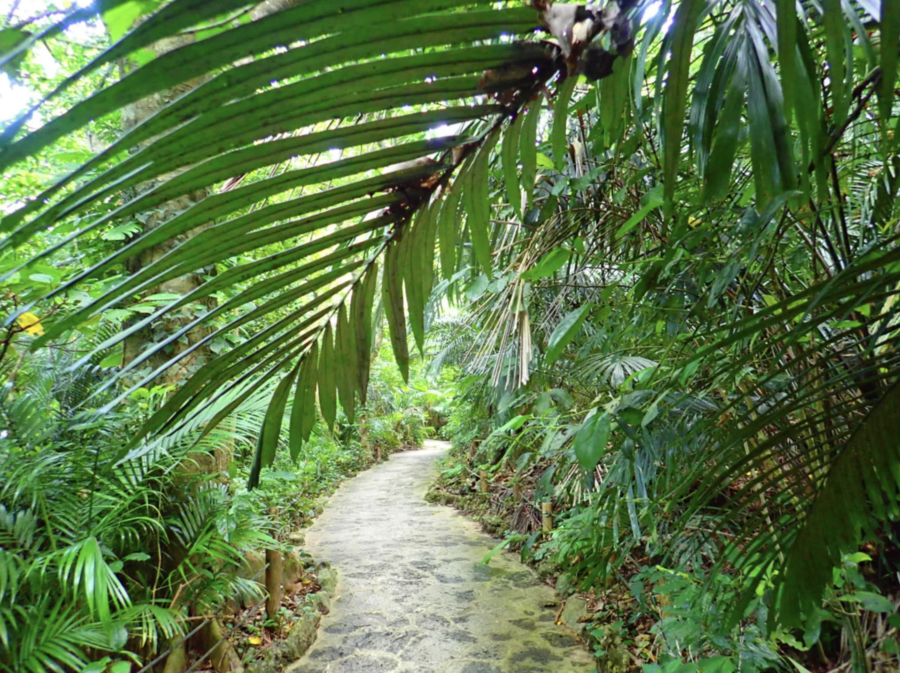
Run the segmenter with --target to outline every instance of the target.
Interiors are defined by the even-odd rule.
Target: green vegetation
[[[900,398],[897,95],[900,0],[610,2],[606,8],[473,0],[347,0],[338,10],[330,0],[104,0],[90,10],[48,0],[44,12],[11,2],[0,31],[0,70],[36,106],[5,122],[0,141],[0,280],[3,284],[0,522],[0,667],[34,672],[148,660],[175,634],[234,590],[253,590],[234,573],[246,549],[269,545],[265,506],[282,506],[305,522],[316,498],[375,454],[420,441],[432,427],[452,435],[460,453],[447,478],[458,493],[478,489],[483,469],[495,489],[481,505],[527,554],[560,570],[565,588],[585,590],[600,607],[593,632],[608,668],[646,666],[648,670],[897,670],[900,505]],[[539,545],[540,504],[551,500],[557,530]],[[423,381],[427,335],[431,377]]]
[[[89,671],[126,671],[128,662],[146,663],[192,625],[186,618],[216,612],[233,601],[253,605],[263,596],[262,577],[249,577],[245,559],[278,544],[317,515],[326,497],[341,480],[398,449],[421,445],[436,398],[423,378],[415,377],[412,388],[400,383],[388,351],[373,364],[371,408],[362,410],[382,425],[364,444],[355,426],[342,417],[333,436],[320,421],[296,461],[284,450],[253,491],[245,489],[259,426],[263,422],[271,390],[264,387],[203,438],[201,417],[196,425],[143,444],[139,450],[127,450],[127,441],[171,392],[161,387],[137,389],[116,411],[95,418],[90,411],[105,398],[93,396],[113,372],[98,366],[69,369],[77,351],[89,346],[80,341],[58,350],[45,350],[23,360],[6,387],[0,405],[3,434],[0,449],[0,667],[10,671],[83,669],[88,660],[98,664]],[[286,446],[289,436],[285,427],[278,441]],[[206,421],[218,412],[210,407]]]

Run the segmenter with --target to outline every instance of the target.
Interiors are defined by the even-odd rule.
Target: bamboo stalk
[[[266,602],[266,610],[267,620],[277,622],[282,599],[282,590],[283,560],[280,550],[266,549],[266,560],[269,565],[266,573],[265,582],[268,595]]]
[[[277,629],[278,615],[282,600],[283,570],[283,557],[280,549],[266,549],[266,558],[267,566],[265,576],[265,584],[268,595],[266,602],[266,610],[267,620],[275,623],[273,630]],[[272,508],[269,513],[276,514],[276,509]],[[272,535],[278,539],[274,530]]]
[[[542,519],[542,530],[545,535],[549,534],[553,529],[552,502],[548,500],[541,503]]]

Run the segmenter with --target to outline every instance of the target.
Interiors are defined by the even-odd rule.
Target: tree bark
[[[181,328],[192,320],[194,311],[214,307],[214,301],[210,298],[199,305],[194,305],[158,324],[142,329],[126,339],[124,345],[123,366],[129,364],[154,342],[154,333],[161,330],[168,334]],[[127,132],[155,114],[171,101],[192,90],[208,80],[210,76],[202,76],[181,84],[171,89],[151,95],[123,109],[123,130]],[[151,231],[206,197],[210,191],[203,189],[162,204],[152,210],[136,216],[144,232]],[[142,368],[150,372],[210,334],[211,328],[203,326],[189,330],[185,338],[149,358]],[[194,351],[160,376],[156,382],[166,385],[173,385],[182,381],[198,366],[212,354],[208,348],[202,347]],[[199,232],[201,227],[179,239],[171,240],[151,247],[129,261],[127,269],[132,274],[161,258],[181,243]],[[193,273],[164,282],[146,294],[169,293],[184,295],[203,284],[204,280],[200,273]],[[162,40],[151,47],[158,56],[195,41],[192,34]],[[137,196],[150,190],[166,180],[188,169],[184,168],[141,185],[132,193]],[[122,63],[123,70],[127,70],[129,65]]]
[[[165,661],[162,673],[181,673],[185,670],[186,656],[185,642],[179,642],[180,637],[172,640],[178,644],[172,647],[172,650]]]
[[[215,307],[215,300],[210,297],[197,304],[187,307],[179,313],[136,333],[124,340],[123,365],[130,363],[154,341],[154,333],[161,331],[168,334],[180,329],[193,320],[196,311]],[[151,95],[123,109],[123,131],[128,131],[155,114],[169,103],[211,79],[211,75],[204,75],[178,85],[171,89]],[[149,232],[210,195],[210,190],[202,189],[162,204],[151,211],[137,215],[144,232]],[[183,352],[210,334],[213,328],[208,326],[197,326],[187,332],[184,338],[150,357],[141,368],[149,372]],[[205,346],[193,351],[157,379],[157,384],[174,385],[182,381],[214,354]],[[205,227],[198,227],[183,236],[151,247],[129,262],[128,271],[134,273],[159,259],[183,242],[198,234]],[[208,269],[167,281],[150,290],[147,294],[166,293],[184,295],[204,284],[204,275],[214,274],[215,269]],[[257,5],[249,14],[254,21],[297,4],[300,0],[266,0]],[[185,34],[159,41],[150,47],[158,56],[196,41],[193,34]],[[141,186],[134,192],[135,196],[150,190],[160,183],[190,168],[186,167],[176,172],[164,175]],[[122,68],[127,72],[128,64],[122,63]]]
[[[240,672],[244,670],[239,656],[226,636],[218,619],[213,618],[204,630],[205,649],[213,651],[209,658],[215,673],[225,673]]]
[[[265,582],[268,595],[266,602],[267,621],[275,622],[275,626],[272,627],[272,631],[277,631],[278,614],[280,609],[282,600],[283,570],[283,561],[282,552],[277,549],[266,549],[266,559],[268,566],[265,575]]]

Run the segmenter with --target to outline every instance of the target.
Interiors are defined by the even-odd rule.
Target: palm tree
[[[48,323],[35,348],[48,344],[110,309],[184,275],[216,269],[181,296],[163,298],[157,308],[93,349],[77,366],[145,331],[193,311],[120,368],[120,389],[99,413],[235,333],[241,338],[196,368],[130,443],[188,426],[217,404],[208,432],[266,383],[276,381],[259,439],[251,482],[273,461],[284,417],[289,418],[292,454],[308,439],[318,410],[333,426],[338,401],[349,417],[365,396],[376,315],[385,314],[395,357],[405,376],[409,366],[408,330],[422,350],[437,249],[444,278],[484,276],[497,305],[488,307],[497,384],[527,386],[534,358],[558,359],[585,324],[602,327],[623,295],[634,314],[673,312],[654,333],[668,335],[640,399],[611,412],[621,431],[633,433],[685,399],[715,401],[714,414],[704,405],[702,457],[668,495],[690,499],[689,515],[727,493],[721,526],[762,500],[727,561],[753,578],[774,564],[786,570],[775,579],[780,617],[790,625],[818,601],[832,568],[872,522],[896,517],[898,493],[896,299],[900,286],[895,208],[898,163],[892,123],[900,30],[900,1],[801,4],[750,0],[612,3],[604,7],[449,0],[308,2],[247,22],[247,0],[170,1],[46,97],[49,106],[88,74],[118,59],[146,59],[146,48],[190,30],[198,38],[159,55],[31,131],[26,113],[2,134],[0,169],[46,156],[60,139],[161,91],[200,81],[0,221],[0,252],[23,249],[53,231],[55,242],[21,258],[4,279],[56,258],[123,221],[191,196],[184,208],[17,310],[38,313],[92,280],[105,280],[101,294]],[[23,40],[0,61],[8,64],[43,35]],[[81,9],[46,31],[52,36],[83,16]],[[189,342],[164,361],[158,356],[184,338]],[[145,261],[129,276],[119,270],[138,258]],[[576,285],[564,292],[543,277]]]

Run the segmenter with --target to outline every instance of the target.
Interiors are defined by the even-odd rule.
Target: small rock
[[[583,631],[586,625],[578,621],[588,613],[587,606],[587,602],[583,599],[576,596],[571,596],[567,601],[561,616],[561,621],[567,626],[577,632]]]
[[[283,581],[287,584],[295,583],[303,577],[304,570],[304,566],[298,554],[294,552],[286,552],[283,556]]]
[[[329,593],[333,594],[337,586],[338,579],[337,572],[329,566],[322,564],[317,571],[318,581],[323,590]]]

